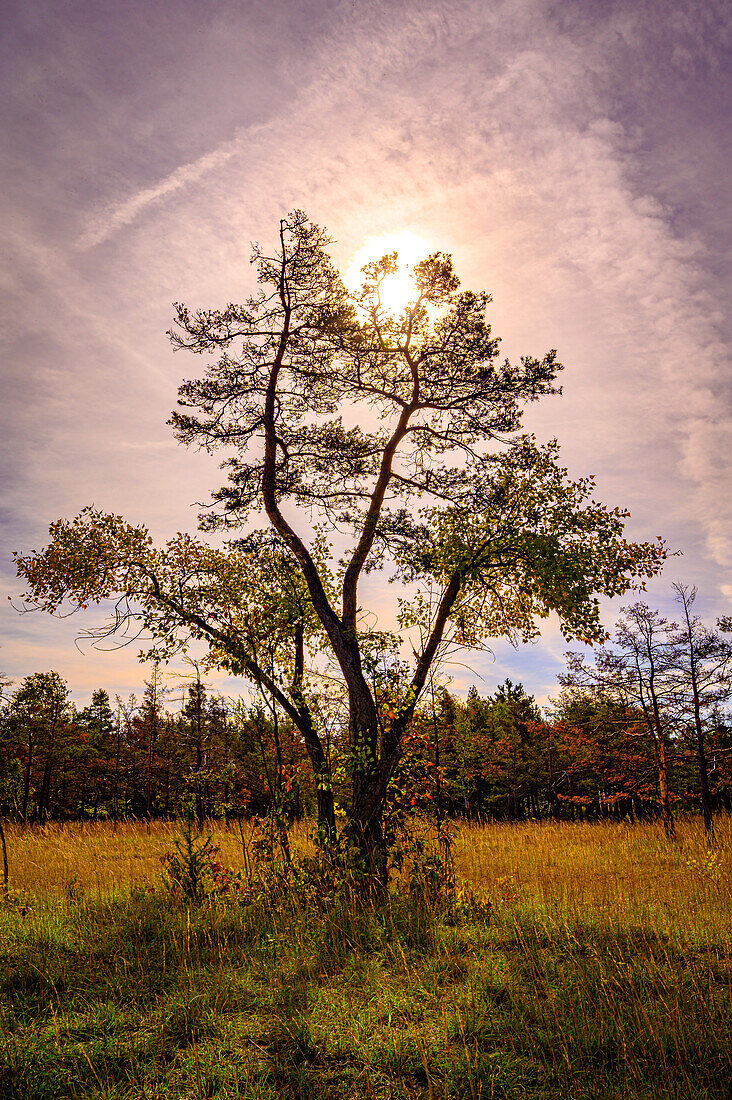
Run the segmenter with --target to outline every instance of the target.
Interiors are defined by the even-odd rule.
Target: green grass
[[[276,910],[212,899],[198,910],[173,902],[159,882],[159,852],[173,843],[169,833],[123,832],[118,841],[131,865],[149,864],[154,893],[126,890],[124,881],[103,882],[84,861],[96,843],[114,843],[104,828],[64,834],[66,879],[56,873],[60,829],[45,836],[51,855],[47,879],[34,862],[36,887],[0,906],[0,1096],[20,1100],[93,1097],[189,1100],[208,1096],[310,1100],[350,1098],[649,1098],[729,1098],[732,1075],[732,921],[729,823],[720,822],[720,847],[710,856],[696,823],[684,823],[678,845],[667,845],[656,829],[601,826],[495,826],[464,829],[456,847],[460,875],[492,893],[492,922],[449,926],[402,890],[380,910],[341,906],[315,914],[293,903]],[[14,833],[8,838],[12,873],[23,877],[23,844],[37,858],[45,837]]]

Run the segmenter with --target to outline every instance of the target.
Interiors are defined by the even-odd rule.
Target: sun
[[[416,298],[416,285],[412,271],[415,264],[428,256],[434,249],[427,240],[410,231],[405,230],[388,233],[368,239],[353,257],[348,267],[344,282],[350,290],[355,290],[360,286],[362,278],[361,271],[364,265],[394,251],[398,254],[398,270],[393,274],[385,277],[381,285],[381,302],[386,311],[397,317]]]

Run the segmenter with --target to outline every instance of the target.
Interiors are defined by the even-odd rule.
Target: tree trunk
[[[49,751],[49,755],[46,761],[38,801],[38,820],[42,825],[47,819],[50,800],[51,779],[53,760]]]
[[[24,781],[22,812],[23,824],[27,823],[28,806],[30,790],[31,771],[33,752],[33,735],[32,730],[29,726],[28,733],[28,751]]]
[[[3,890],[6,896],[8,894],[9,884],[9,877],[7,853],[6,840],[2,824],[2,820],[0,820],[0,844],[2,848],[3,866]]]
[[[145,799],[146,803],[146,816],[149,832],[152,810],[152,771],[154,759],[155,735],[156,731],[154,727],[154,719],[150,725],[147,758],[147,770]]]
[[[715,839],[715,833],[708,779],[708,770],[704,742],[704,728],[701,716],[701,707],[695,661],[695,653],[691,636],[691,626],[689,625],[690,659],[695,732],[698,768],[699,772],[701,800],[706,840],[713,843]]]
[[[317,822],[318,834],[324,844],[329,845],[333,843],[336,837],[336,830],[334,797],[330,782],[330,777],[326,774],[321,777],[316,772],[317,802]]]
[[[668,778],[668,770],[665,735],[661,729],[657,738],[658,754],[658,775],[661,806],[665,833],[670,840],[676,840],[675,820],[671,806]]]
[[[118,713],[117,720],[117,735],[115,761],[114,786],[113,789],[113,815],[115,826],[115,830],[118,820],[119,773],[120,769],[121,741],[121,717]]]
[[[708,778],[708,770],[704,742],[703,729],[697,731],[697,758],[698,764],[702,807],[706,839],[712,843],[716,840]]]
[[[675,821],[671,805],[668,775],[667,743],[665,731],[661,721],[660,708],[655,688],[655,669],[651,666],[648,690],[652,707],[652,722],[644,703],[644,709],[648,726],[655,745],[662,816],[666,835],[671,840],[676,840]]]
[[[356,852],[358,869],[365,877],[364,881],[367,891],[372,891],[379,895],[385,894],[388,884],[388,848],[383,827],[383,809],[380,805],[374,812],[367,816],[357,817],[351,814],[346,830],[347,839]]]
[[[400,757],[400,745],[394,745],[390,753],[382,748],[381,757],[377,758],[378,739],[375,707],[369,692],[368,698],[370,706],[365,708],[366,720],[352,735],[352,742],[355,747],[356,766],[354,770],[352,802],[347,829],[348,839],[357,850],[362,869],[370,879],[377,893],[384,893],[388,882],[388,844],[384,833],[383,814],[388,784]]]

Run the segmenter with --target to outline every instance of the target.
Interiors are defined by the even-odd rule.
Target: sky
[[[489,319],[510,358],[558,348],[564,393],[532,408],[527,424],[542,439],[557,437],[571,475],[596,474],[600,500],[630,509],[629,533],[638,540],[663,535],[675,555],[644,598],[673,614],[671,582],[679,578],[699,588],[697,609],[709,622],[732,611],[732,378],[727,303],[730,297],[730,6],[723,0],[472,0],[127,0],[5,0],[0,17],[0,172],[4,205],[0,228],[2,428],[0,435],[0,587],[17,605],[21,587],[10,554],[44,545],[49,523],[91,504],[148,525],[157,540],[196,527],[197,506],[220,481],[215,460],[177,445],[166,424],[181,381],[200,372],[202,361],[174,354],[165,335],[177,300],[198,308],[242,300],[253,290],[250,242],[273,245],[280,216],[299,207],[330,231],[334,261],[344,272],[371,238],[406,231],[451,254],[464,286],[493,293]],[[101,685],[113,694],[140,690],[145,674],[133,647],[105,653],[74,645],[77,631],[95,620],[18,614],[6,597],[0,608],[0,671],[15,679],[53,668],[66,678],[78,703]],[[567,645],[551,620],[538,643],[515,649],[502,642],[452,670],[458,691],[474,683],[486,694],[509,675],[543,700],[555,692]],[[386,624],[395,589],[373,578],[367,595]],[[609,628],[630,596],[603,606]],[[244,684],[211,677],[214,687],[243,692]]]

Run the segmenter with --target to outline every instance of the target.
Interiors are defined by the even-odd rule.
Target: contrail
[[[102,215],[98,216],[77,241],[75,247],[76,251],[84,251],[94,247],[104,241],[116,231],[134,220],[142,210],[152,203],[168,196],[199,180],[205,174],[222,166],[241,149],[245,138],[250,139],[264,127],[258,125],[237,133],[234,138],[196,160],[178,167],[165,178],[152,186],[141,190],[130,198],[119,204],[111,206]]]

